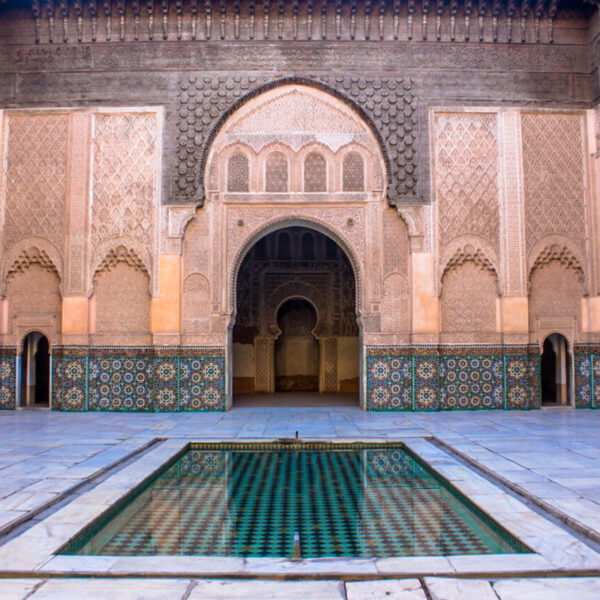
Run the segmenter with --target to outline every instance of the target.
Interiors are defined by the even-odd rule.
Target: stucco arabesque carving
[[[205,170],[212,141],[228,117],[248,99],[279,85],[294,83],[316,87],[345,101],[367,122],[380,144],[386,165],[388,201],[393,205],[419,203],[418,135],[417,100],[412,79],[404,77],[380,77],[366,78],[350,76],[310,76],[305,79],[285,77],[224,76],[213,76],[189,73],[180,77],[178,84],[175,131],[175,162],[174,169],[176,173],[171,200],[173,204],[202,204],[205,196],[204,184]]]
[[[451,270],[460,268],[464,264],[468,262],[474,263],[478,268],[488,271],[493,274],[496,279],[498,294],[501,295],[501,283],[494,252],[492,248],[482,240],[477,239],[473,235],[466,238],[462,238],[448,244],[444,251],[441,264],[439,280],[438,293],[441,297],[444,276]]]
[[[97,247],[94,252],[91,266],[92,282],[98,272],[106,271],[111,269],[119,263],[124,263],[137,270],[143,271],[148,275],[150,282],[150,294],[152,291],[152,260],[149,252],[146,246],[131,238],[125,237],[109,239]]]
[[[63,293],[63,263],[61,255],[57,248],[47,240],[33,237],[22,240],[12,246],[6,253],[2,262],[2,280],[0,290],[0,295],[4,296],[6,292],[7,281],[10,276],[20,272],[23,272],[32,265],[37,264],[43,268],[55,273],[59,277],[61,288],[61,293]]]
[[[535,271],[543,269],[550,264],[555,261],[559,263],[565,268],[575,273],[578,279],[584,285],[584,294],[587,294],[585,273],[582,265],[583,262],[578,252],[571,247],[565,240],[559,240],[556,235],[555,238],[550,240],[540,249],[541,244],[537,244],[534,248],[531,254],[532,258],[535,257],[530,265],[529,271],[528,286],[530,291],[532,275]]]

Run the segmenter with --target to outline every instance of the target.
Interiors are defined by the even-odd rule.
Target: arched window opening
[[[278,260],[291,260],[291,244],[290,235],[286,232],[281,232],[278,237]]]
[[[228,162],[228,191],[242,193],[249,191],[249,164],[246,156],[238,153],[231,156]]]
[[[326,173],[326,162],[324,157],[320,153],[312,152],[306,158],[304,164],[304,191],[310,193],[327,192]]]
[[[20,360],[20,383],[19,406],[49,407],[50,391],[50,367],[49,344],[48,339],[41,333],[36,331],[30,333],[24,338]]]
[[[280,152],[274,152],[268,156],[266,163],[266,192],[279,193],[283,193],[288,191],[288,161],[284,154]]]
[[[570,384],[571,358],[568,349],[568,343],[566,339],[563,335],[557,333],[553,333],[544,340],[541,362],[542,403],[545,405],[566,405],[570,403]]]
[[[353,192],[360,191],[364,191],[365,187],[364,180],[364,164],[363,159],[358,153],[349,153],[344,157],[343,164],[343,191]]]
[[[315,257],[315,241],[313,236],[309,233],[304,233],[302,237],[302,258],[305,260],[313,260]]]

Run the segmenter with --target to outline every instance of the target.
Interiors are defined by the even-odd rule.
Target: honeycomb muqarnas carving
[[[176,109],[175,174],[170,201],[175,203],[200,202],[204,199],[203,179],[207,155],[215,135],[225,120],[241,103],[247,97],[252,97],[275,86],[286,83],[294,83],[317,86],[349,102],[369,124],[381,144],[386,163],[388,182],[388,199],[393,204],[418,197],[417,138],[418,120],[416,99],[413,82],[408,78],[397,77],[379,78],[316,76],[305,79],[244,76],[214,76],[198,74],[187,74],[179,78]]]

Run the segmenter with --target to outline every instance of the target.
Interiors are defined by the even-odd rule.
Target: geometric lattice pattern
[[[265,188],[266,192],[276,192],[280,193],[288,191],[288,161],[285,155],[279,152],[274,152],[268,156],[266,162],[266,181]]]
[[[362,191],[365,189],[364,174],[364,162],[362,157],[356,153],[350,153],[344,157],[343,164],[343,191],[347,191],[351,192],[358,191]]]
[[[583,246],[585,235],[584,212],[584,200],[583,141],[582,137],[583,117],[578,115],[558,114],[523,114],[521,118],[522,130],[524,179],[525,183],[526,231],[527,246],[529,250],[540,238],[550,234],[564,234],[570,236]]]
[[[55,349],[53,364],[53,407],[65,411],[113,411],[136,412],[209,411],[220,411],[225,409],[226,394],[225,389],[225,360],[223,356],[199,356],[189,357],[190,348],[169,349],[180,356],[155,357],[150,349],[127,349],[125,355],[120,355],[116,347],[110,355],[96,356],[69,356],[69,348]]]
[[[435,556],[528,552],[524,546],[450,487],[424,464],[399,447],[372,449],[345,447],[334,451],[308,448],[274,449],[262,444],[258,449],[192,450],[167,467],[152,481],[140,487],[134,497],[77,537],[62,553],[94,555],[186,555],[260,557],[292,557],[294,553],[294,535],[298,535],[301,558],[336,557]]]
[[[14,348],[5,350],[3,348],[0,352],[0,410],[11,409],[15,409],[16,393],[16,353]]]
[[[596,348],[595,352],[581,353],[575,352],[575,405],[579,408],[600,408],[600,348]]]
[[[455,355],[456,347],[438,349],[434,347],[412,348],[403,347],[379,348],[367,348],[367,410],[420,410],[425,411],[463,409],[528,409],[539,407],[539,359],[533,347],[530,352],[519,346],[520,354],[506,354],[512,347],[485,347],[485,353],[474,354],[475,347],[464,347],[464,353]]]
[[[64,228],[67,136],[68,115],[44,115],[24,116],[16,115],[10,117],[9,122],[6,185],[6,205],[5,209],[6,221],[3,229],[4,239],[3,246],[5,250],[21,239],[36,236],[50,240],[58,248],[62,248],[64,241]]]
[[[491,243],[494,248],[498,247],[499,218],[498,207],[498,161],[496,116],[489,114],[442,114],[435,115],[435,132],[436,192],[439,205],[439,219],[440,243],[441,249],[457,235],[470,234],[480,235]]]
[[[96,114],[94,120],[95,127],[93,175],[93,196],[92,236],[94,246],[110,237],[127,235],[134,238],[147,247],[151,247],[153,242],[153,214],[156,160],[156,142],[157,118],[155,114],[145,113],[126,113],[122,114]]]
[[[326,163],[325,159],[321,154],[313,152],[306,157],[304,164],[304,191],[308,193],[315,192],[325,192],[326,190],[327,175],[326,170]]]
[[[229,158],[228,165],[228,183],[227,188],[229,192],[249,192],[249,166],[247,157],[242,154],[235,154]]]
[[[440,409],[468,408],[501,408],[503,404],[503,363],[501,358],[485,356],[486,357],[445,357],[440,360]]]

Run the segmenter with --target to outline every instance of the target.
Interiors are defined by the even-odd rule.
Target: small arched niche
[[[319,392],[319,344],[313,333],[315,327],[317,323],[317,313],[312,303],[303,298],[292,298],[285,301],[279,308],[276,319],[281,332],[275,343],[275,391],[304,391]]]
[[[32,407],[45,408],[50,406],[50,363],[49,342],[47,337],[39,331],[34,331],[27,334],[23,339],[21,346],[19,376],[19,393],[18,404],[22,407]]]
[[[544,338],[541,360],[541,383],[542,405],[549,406],[563,406],[571,404],[571,382],[572,358],[569,351],[568,339],[560,333],[553,333]]]

